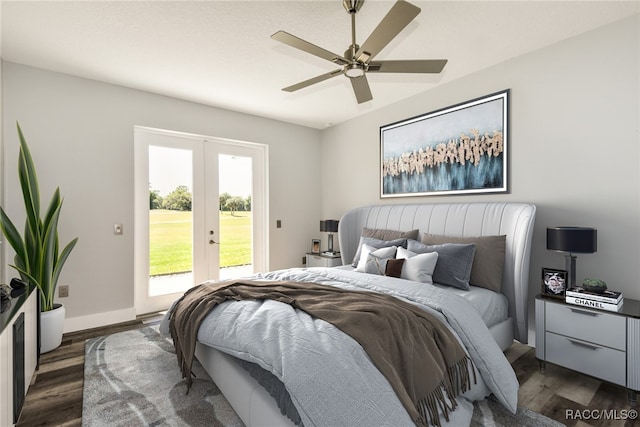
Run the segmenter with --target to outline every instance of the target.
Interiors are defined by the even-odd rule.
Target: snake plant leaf
[[[61,198],[59,187],[57,187],[53,194],[46,212],[42,226],[43,231],[47,229],[48,225],[52,220],[52,216],[56,214],[56,210],[60,210],[62,206],[62,196]],[[59,247],[58,242],[58,237],[56,233],[54,245],[55,244],[53,252],[53,258],[56,259],[58,258],[58,251]],[[57,220],[55,228],[57,234]]]
[[[39,277],[41,286],[44,292],[46,292],[47,301],[54,301],[56,283],[53,282],[53,275],[56,259],[54,258],[57,236],[57,229],[61,206],[59,202],[54,210],[52,215],[45,221],[41,256],[40,263],[41,268]]]
[[[60,254],[58,258],[54,269],[52,278],[52,282],[57,285],[62,269],[68,257],[78,241],[77,237],[68,243]]]
[[[16,256],[24,263],[26,268],[28,269],[28,262],[27,251],[23,240],[13,223],[7,215],[3,208],[0,207],[0,227],[7,240],[16,253]]]
[[[40,200],[39,185],[35,168],[31,154],[19,124],[17,122],[17,128],[20,144],[20,150],[18,167],[19,171],[19,178],[27,215],[27,221],[29,225],[30,232],[37,236],[39,241],[40,227],[39,229],[40,207]]]

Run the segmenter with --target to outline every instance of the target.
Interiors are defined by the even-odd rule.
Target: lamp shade
[[[597,230],[590,227],[554,227],[552,228],[547,228],[547,249],[564,252],[575,253],[595,253],[597,250]]]
[[[338,231],[338,227],[339,221],[337,220],[323,220],[321,221],[320,222],[320,231],[323,232],[336,232]]]

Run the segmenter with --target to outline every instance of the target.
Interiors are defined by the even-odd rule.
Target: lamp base
[[[570,253],[565,256],[565,268],[568,273],[568,284],[567,288],[574,287],[576,286],[576,258],[578,258]]]
[[[333,235],[332,233],[328,233],[328,248],[326,252],[324,253],[332,253],[332,255],[334,251],[333,248]]]

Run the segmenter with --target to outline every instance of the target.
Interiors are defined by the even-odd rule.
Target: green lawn
[[[163,210],[150,210],[150,275],[157,275],[191,271],[192,267],[191,238],[192,228],[191,212]],[[233,216],[228,212],[220,212],[220,237],[215,240],[220,242],[220,266],[224,267],[251,264],[251,212],[239,212]]]

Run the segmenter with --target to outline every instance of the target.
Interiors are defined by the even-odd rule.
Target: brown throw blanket
[[[180,368],[189,386],[191,382],[191,372],[198,330],[201,322],[216,305],[228,300],[252,300],[269,299],[288,304],[315,317],[329,322],[354,339],[363,347],[376,367],[387,379],[414,422],[421,427],[430,423],[439,426],[438,408],[448,421],[448,413],[456,407],[455,397],[471,388],[469,370],[474,372],[470,360],[452,333],[434,316],[409,303],[388,295],[372,292],[347,290],[325,285],[287,281],[263,281],[237,280],[200,285],[187,291],[174,307],[170,317],[170,331],[173,339]]]

